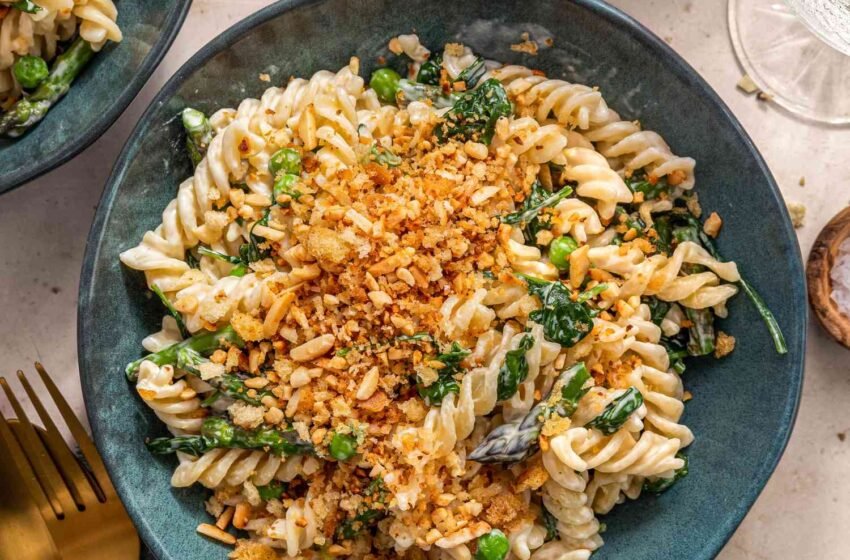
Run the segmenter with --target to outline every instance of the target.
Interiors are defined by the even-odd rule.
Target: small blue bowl
[[[124,36],[122,43],[105,45],[73,84],[68,94],[50,110],[44,119],[23,137],[15,139],[0,138],[0,194],[13,189],[68,161],[100,137],[117,119],[139,92],[160,62],[175,38],[191,5],[191,0],[117,0],[118,22]]]
[[[695,397],[688,403],[684,420],[697,435],[689,451],[692,474],[665,494],[624,504],[607,517],[606,544],[594,559],[710,559],[721,549],[753,503],[779,460],[794,423],[802,383],[807,310],[802,265],[796,239],[775,181],[739,123],[709,86],[669,47],[629,17],[597,0],[521,2],[506,0],[470,0],[463,2],[408,0],[402,5],[386,0],[330,0],[316,2],[289,1],[276,4],[239,23],[207,45],[178,71],[154,100],[127,143],[103,195],[89,239],[79,298],[79,358],[86,401],[94,436],[120,494],[152,553],[164,560],[206,560],[226,557],[223,547],[194,535],[195,525],[206,520],[203,489],[173,489],[168,485],[175,460],[150,456],[143,445],[144,437],[164,434],[162,426],[125,381],[122,367],[141,354],[140,339],[157,328],[163,310],[146,293],[142,276],[119,265],[118,253],[136,244],[146,230],[159,225],[161,211],[175,195],[178,184],[192,172],[182,148],[183,135],[177,115],[186,104],[208,111],[260,94],[269,85],[258,80],[258,73],[269,73],[275,83],[284,83],[290,75],[307,76],[320,69],[339,69],[354,53],[362,59],[366,76],[392,36],[416,29],[426,46],[461,40],[488,58],[529,65],[568,80],[599,86],[612,108],[662,134],[677,153],[696,158],[698,191],[705,211],[719,211],[725,223],[718,247],[723,255],[738,262],[743,274],[764,296],[786,334],[789,352],[778,356],[757,312],[742,294],[733,299],[721,328],[737,337],[737,350],[722,360],[691,361],[683,381]],[[523,31],[554,38],[554,46],[533,58],[510,50]]]

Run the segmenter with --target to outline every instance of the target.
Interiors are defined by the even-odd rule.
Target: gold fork
[[[139,558],[140,546],[138,536],[110,481],[102,461],[91,440],[58,389],[40,363],[35,363],[36,370],[80,449],[83,458],[91,470],[83,469],[69,448],[22,371],[17,372],[18,378],[44,425],[44,432],[40,435],[27,416],[5,378],[0,376],[0,383],[19,421],[12,426],[0,412],[0,436],[8,441],[12,461],[17,467],[45,522],[62,560],[134,560]]]

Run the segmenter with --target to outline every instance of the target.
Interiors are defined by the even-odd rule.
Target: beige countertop
[[[88,230],[105,181],[130,131],[154,94],[188,57],[223,29],[252,12],[273,2],[266,0],[195,0],[185,25],[165,59],[135,102],[105,135],[73,161],[18,190],[0,197],[0,298],[3,307],[0,322],[0,353],[5,367],[0,373],[9,376],[17,368],[31,369],[32,361],[41,360],[55,377],[81,417],[84,413],[78,378],[76,347],[76,308],[79,273]],[[806,374],[801,407],[791,442],[770,482],[719,558],[723,560],[802,559],[836,560],[850,558],[850,442],[843,437],[850,432],[850,353],[831,341],[814,322],[809,331]],[[776,108],[745,95],[734,87],[741,76],[728,38],[725,1],[713,0],[616,0],[612,2],[642,22],[679,52],[715,89],[736,114],[767,161],[787,200],[804,203],[808,211],[805,226],[797,231],[804,259],[821,227],[850,201],[850,168],[846,164],[850,143],[850,128],[827,128],[797,120]]]

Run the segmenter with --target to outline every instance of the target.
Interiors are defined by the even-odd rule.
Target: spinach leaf
[[[531,185],[531,190],[518,211],[502,216],[501,221],[511,225],[521,225],[524,239],[527,245],[537,245],[536,237],[538,233],[543,230],[551,229],[551,215],[539,216],[542,209],[554,206],[573,192],[572,187],[566,186],[556,193],[549,193],[538,180]]]
[[[702,309],[698,310],[685,307],[685,313],[692,326],[688,327],[689,339],[687,349],[688,353],[693,356],[700,356],[707,355],[713,352],[715,347],[714,315],[710,309]]]
[[[558,521],[556,517],[548,511],[544,505],[541,505],[541,515],[544,527],[546,528],[546,536],[544,542],[548,542],[560,537],[557,529]]]
[[[498,400],[505,400],[510,398],[517,392],[519,385],[528,377],[528,363],[525,354],[534,346],[534,337],[530,335],[526,335],[522,337],[517,348],[506,353],[504,362],[499,371],[497,395]]]
[[[206,248],[207,247],[200,246],[197,248],[199,255],[206,256],[235,265],[229,272],[229,276],[242,277],[248,272],[248,264],[240,257],[233,256]]]
[[[606,435],[613,435],[628,420],[629,416],[643,404],[643,398],[641,393],[634,387],[629,387],[624,393],[615,399],[604,409],[602,413],[587,423],[586,427],[597,429]]]
[[[540,299],[542,308],[531,312],[529,318],[543,326],[545,338],[564,347],[572,347],[589,334],[592,329],[595,312],[584,302],[572,301],[569,289],[559,281],[549,282],[524,275],[519,275],[526,281],[529,293],[536,296]]]
[[[656,236],[654,242],[657,251],[662,254],[669,255],[672,250],[671,246],[673,237],[669,217],[667,216],[659,216],[655,218],[653,228],[656,232]]]
[[[262,500],[267,501],[274,499],[279,499],[288,487],[287,483],[273,479],[269,484],[256,487]]]
[[[190,249],[185,251],[184,259],[186,263],[190,268],[195,269],[200,269],[200,263],[198,259],[195,255]]]
[[[239,250],[240,256],[245,263],[250,263],[261,260],[268,257],[270,253],[268,250],[261,250],[258,245],[264,241],[253,233],[257,225],[268,226],[270,211],[268,207],[261,218],[253,224],[249,232],[249,242],[240,246]]]
[[[676,457],[682,459],[684,461],[684,465],[680,468],[676,470],[671,478],[659,478],[652,481],[648,480],[644,482],[643,489],[644,491],[657,494],[664,492],[689,474],[689,458],[680,451],[676,455]]]
[[[625,182],[629,189],[634,193],[644,193],[644,200],[652,200],[658,198],[663,194],[670,194],[670,188],[665,177],[659,178],[653,182],[649,180],[645,172],[643,170],[633,173],[630,177],[626,178]]]
[[[589,389],[582,388],[590,377],[588,370],[583,362],[579,362],[563,372],[556,383],[553,390],[557,390],[560,385],[560,393],[554,405],[548,402],[552,399],[546,398],[547,408],[544,409],[544,417],[549,418],[554,414],[563,417],[571,417],[577,409],[579,400],[586,394]]]
[[[190,334],[187,329],[180,313],[165,295],[159,286],[152,284],[151,289],[157,296],[163,305],[176,322],[180,333],[183,338],[188,338]]]
[[[461,72],[454,81],[455,83],[459,82],[463,82],[467,90],[473,89],[480,79],[485,74],[486,70],[484,63],[484,59],[481,57],[477,57],[476,60]]]
[[[420,396],[423,398],[428,406],[438,406],[449,393],[459,393],[460,387],[454,376],[462,370],[460,363],[465,357],[471,353],[470,350],[464,348],[457,342],[453,342],[449,350],[436,356],[434,360],[438,361],[444,365],[438,370],[438,379],[426,386],[419,380],[417,385]]]
[[[439,86],[442,68],[442,53],[434,53],[431,57],[420,65],[419,71],[416,77],[416,82],[423,84]]]
[[[489,79],[482,83],[478,88],[464,93],[455,101],[450,110],[445,116],[445,120],[436,128],[436,135],[439,142],[443,143],[450,139],[457,139],[462,141],[475,140],[489,145],[493,137],[497,120],[502,117],[508,117],[512,112],[512,107],[505,90],[501,83],[495,79]]]
[[[656,325],[660,326],[664,318],[667,314],[671,307],[670,303],[660,300],[653,296],[649,296],[644,299],[644,303],[648,305],[651,315],[651,321]]]
[[[419,83],[405,79],[401,79],[398,84],[399,90],[401,94],[399,101],[400,106],[403,107],[409,103],[415,101],[423,101],[430,100],[434,108],[439,109],[452,107],[454,103],[460,99],[459,95],[455,93],[447,93],[438,85],[431,85],[423,83]]]
[[[31,14],[36,14],[43,9],[31,0],[18,0],[11,4],[12,8]]]

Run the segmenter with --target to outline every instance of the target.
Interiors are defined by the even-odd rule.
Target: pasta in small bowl
[[[138,92],[170,45],[187,12],[190,2],[137,2],[124,0],[0,0],[0,165],[0,193],[13,188],[69,159],[92,142],[111,125]]]
[[[734,120],[702,82],[660,42],[609,7],[555,2],[520,8],[512,4],[411,5],[412,13],[385,14],[377,4],[338,1],[262,11],[203,49],[161,92],[123,153],[95,225],[80,294],[81,369],[96,437],[131,513],[143,521],[143,538],[163,558],[405,558],[519,560],[659,557],[711,558],[753,501],[785,444],[799,395],[805,310],[798,251],[772,181]],[[775,232],[755,255],[746,242],[768,231]],[[281,62],[281,54],[297,50],[312,56]],[[747,198],[738,196],[731,179],[748,184]]]

